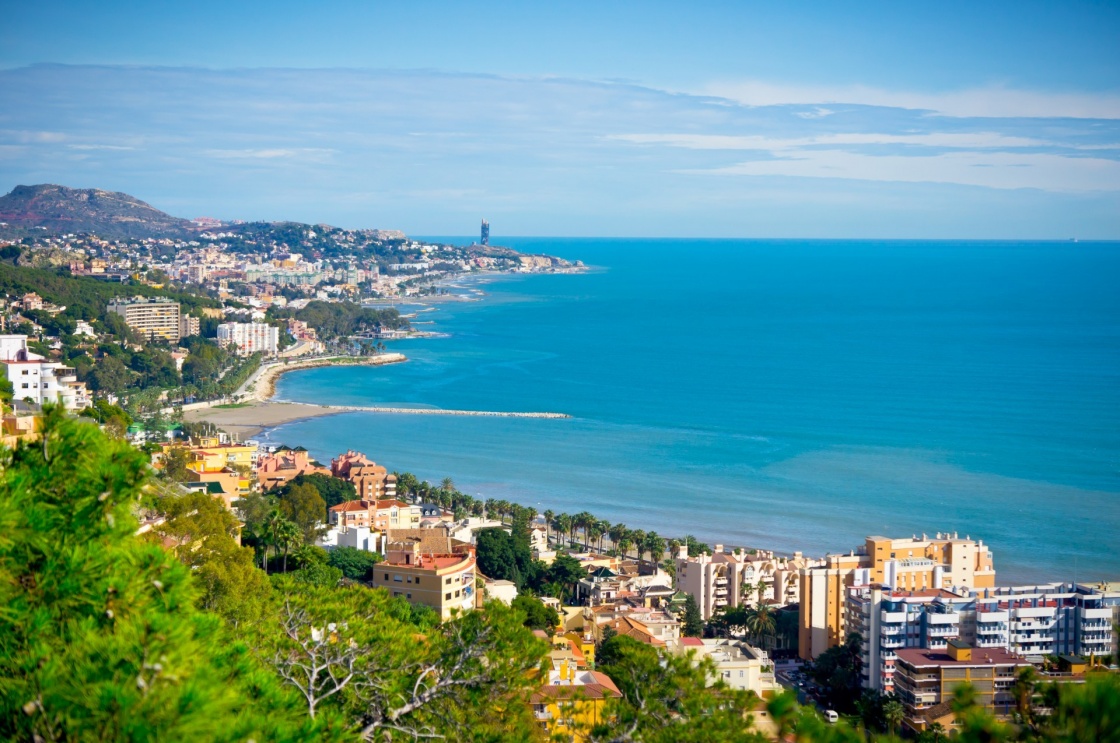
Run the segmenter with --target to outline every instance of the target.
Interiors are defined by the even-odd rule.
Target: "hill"
[[[97,189],[75,189],[52,184],[41,184],[30,186],[19,185],[5,196],[0,197],[0,222],[7,222],[11,228],[24,229],[44,228],[47,232],[89,232],[107,238],[174,237],[187,235],[198,230],[187,220],[171,216],[128,194]]]

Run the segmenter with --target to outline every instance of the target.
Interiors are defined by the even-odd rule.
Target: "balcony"
[[[950,624],[955,625],[959,623],[960,615],[956,613],[946,614],[938,614],[932,613],[927,615],[927,622],[932,625],[945,625]]]

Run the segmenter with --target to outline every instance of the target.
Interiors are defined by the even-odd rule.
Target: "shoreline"
[[[289,363],[275,362],[263,366],[249,378],[235,394],[232,399],[249,398],[243,402],[212,404],[183,411],[184,420],[195,422],[208,422],[242,439],[251,438],[266,430],[288,423],[323,416],[357,412],[405,415],[428,415],[507,418],[570,419],[568,414],[551,412],[493,411],[391,406],[325,405],[313,403],[274,400],[277,381],[285,373],[328,366],[377,366],[408,361],[401,353],[388,353],[372,357],[338,357],[311,359]]]

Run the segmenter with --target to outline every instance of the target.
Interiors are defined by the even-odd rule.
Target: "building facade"
[[[88,407],[91,403],[86,384],[77,380],[76,371],[62,363],[46,361],[43,357],[30,351],[27,347],[27,335],[0,335],[0,365],[4,374],[13,387],[13,400],[28,401],[36,405],[47,403],[59,403],[68,411],[78,411]]]
[[[162,298],[135,297],[131,299],[116,299],[108,305],[108,311],[122,317],[128,326],[132,328],[149,340],[163,340],[176,344],[180,338],[180,307],[178,303]]]
[[[470,610],[476,606],[475,580],[477,573],[473,552],[466,548],[458,552],[440,553],[422,551],[420,539],[406,538],[399,541],[390,541],[386,547],[385,560],[375,567],[372,585],[387,589],[392,596],[402,597],[414,604],[429,606],[439,614],[442,620],[448,620],[454,613]]]
[[[279,328],[263,323],[242,323],[233,322],[220,324],[217,329],[217,340],[220,345],[234,348],[238,356],[248,356],[258,352],[268,355],[275,355],[279,349]]]
[[[942,589],[956,591],[995,587],[995,573],[992,554],[983,542],[941,533],[932,538],[893,539],[877,536],[867,537],[864,546],[847,554],[826,556],[824,566],[801,569],[799,623],[799,655],[806,660],[811,660],[829,648],[840,644],[847,635],[847,590],[852,587],[879,584],[892,589],[915,591]]]

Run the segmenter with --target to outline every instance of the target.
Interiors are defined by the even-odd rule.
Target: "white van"
[[[824,715],[827,721],[831,724],[837,723],[839,719],[839,716],[837,712],[830,710],[825,710]]]

